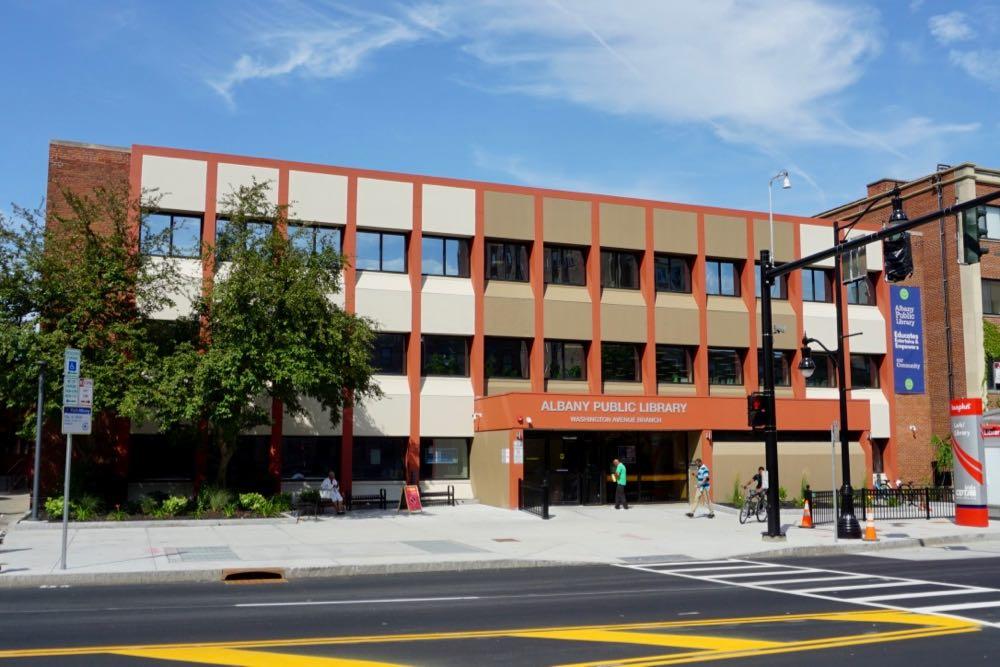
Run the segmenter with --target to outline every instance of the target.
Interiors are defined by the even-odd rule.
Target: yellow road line
[[[511,633],[511,637],[563,640],[569,641],[632,644],[639,645],[726,651],[735,650],[751,650],[779,646],[781,642],[748,639],[682,634],[626,632],[611,630],[591,629],[593,630],[554,630],[545,632]]]
[[[176,648],[117,651],[112,654],[122,656],[237,667],[394,667],[394,663],[305,655],[286,654],[269,652],[218,648]]]

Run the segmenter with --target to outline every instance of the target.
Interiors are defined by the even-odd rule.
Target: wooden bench
[[[453,485],[448,485],[446,491],[426,492],[421,492],[421,503],[424,504],[428,500],[431,502],[444,502],[449,506],[455,506],[455,493]]]

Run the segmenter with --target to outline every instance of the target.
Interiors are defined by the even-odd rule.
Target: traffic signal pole
[[[760,260],[762,281],[761,292],[761,308],[762,340],[764,371],[764,398],[767,414],[764,430],[765,452],[765,465],[768,476],[767,501],[768,509],[767,513],[768,523],[766,537],[770,539],[779,539],[783,536],[781,529],[778,484],[778,468],[777,435],[775,405],[775,391],[772,305],[771,288],[775,281],[769,250],[760,251]]]

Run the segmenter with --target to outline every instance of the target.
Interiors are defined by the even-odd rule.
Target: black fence
[[[519,482],[518,493],[518,503],[519,509],[528,512],[546,520],[550,518],[549,509],[549,490],[548,486],[544,481],[540,486],[526,484],[522,478]]]
[[[882,490],[862,488],[853,490],[855,514],[859,522],[865,521],[867,516],[866,511],[871,514],[873,520],[889,520],[951,518],[955,516],[954,492],[952,487],[924,487]],[[805,498],[809,500],[813,524],[835,523],[833,491],[814,491],[808,490]],[[837,491],[838,511],[840,503],[839,491]]]

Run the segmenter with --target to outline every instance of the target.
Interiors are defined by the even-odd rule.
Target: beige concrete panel
[[[749,323],[745,305],[741,298],[709,296],[708,301],[707,322],[708,344],[715,347],[749,348]]]
[[[475,191],[467,188],[459,188],[435,185],[424,185],[422,195],[422,233],[470,237],[475,235]]]
[[[641,395],[643,392],[643,384],[640,382],[621,382],[605,381],[603,384],[603,393],[610,395]]]
[[[378,375],[374,377],[383,393],[381,398],[364,400],[357,404],[354,411],[354,436],[408,436],[410,431],[410,396],[408,380],[405,376]]]
[[[887,346],[886,339],[886,325],[879,309],[873,306],[848,305],[848,334],[860,333],[861,335],[853,336],[850,340],[850,353],[876,354],[885,354]]]
[[[496,395],[510,393],[527,392],[531,392],[531,383],[530,379],[507,378],[486,378],[486,395]]]
[[[838,342],[836,331],[836,313],[835,304],[829,303],[803,302],[803,310],[804,330],[807,335],[820,341],[829,349],[833,350],[837,348]]]
[[[420,411],[420,433],[422,437],[472,437],[474,429],[474,394],[470,377],[426,377],[421,380]]]
[[[592,307],[590,301],[567,300],[550,298],[546,298],[544,302],[544,317],[543,321],[544,337],[549,339],[590,340],[593,334],[593,327]]]
[[[892,436],[889,406],[882,389],[858,389],[850,391],[850,398],[855,399],[868,399],[870,407],[870,438],[887,438]]]
[[[408,231],[412,229],[413,221],[413,183],[377,179],[359,178],[357,197],[357,227],[362,228],[387,229]]]
[[[653,215],[654,237],[654,250],[658,252],[687,254],[688,255],[696,255],[698,251],[697,228],[697,215],[692,212],[675,211],[662,209],[655,209]]]
[[[421,305],[421,332],[426,333],[461,335],[472,335],[474,331],[474,297],[471,279],[436,276],[424,276],[422,280]]]
[[[151,313],[149,318],[157,320],[174,320],[191,314],[195,300],[200,296],[202,288],[202,263],[199,259],[155,257],[149,257],[150,263],[154,265],[172,265],[173,270],[177,272],[178,282],[167,296],[172,302]]]
[[[358,271],[356,282],[356,308],[357,314],[369,317],[375,320],[380,331],[409,331],[412,325],[411,313],[412,301],[409,279],[408,275],[368,271]]]
[[[779,398],[794,398],[794,392],[791,387],[775,387],[775,396]],[[794,368],[791,372],[795,372]]]
[[[818,225],[804,224],[800,226],[800,257],[804,257],[819,252],[823,251],[832,247],[834,240],[832,226],[824,226]],[[818,262],[814,265],[822,267],[830,268],[834,267],[833,258]]]
[[[482,503],[499,507],[507,507],[509,498],[509,466],[502,463],[502,450],[510,447],[510,431],[491,431],[476,433],[470,451],[470,479],[473,495]]]
[[[543,234],[545,243],[581,245],[591,245],[591,202],[550,198],[543,198]]]
[[[331,425],[329,411],[324,409],[317,400],[304,396],[301,400],[306,414],[298,415],[291,415],[285,410],[282,427],[283,435],[302,436],[330,436],[342,434],[342,420],[338,422],[336,426]]]
[[[775,248],[772,254],[773,259],[780,262],[786,262],[795,259],[794,229],[791,223],[774,221],[774,238]],[[770,244],[769,225],[768,220],[754,220],[754,229],[755,257],[759,257],[760,250],[769,248]]]
[[[347,224],[347,180],[345,176],[291,170],[289,174],[289,217],[293,220],[339,224]]]
[[[693,396],[697,394],[697,387],[692,383],[688,384],[666,383],[658,383],[657,393],[660,395],[687,396]]]
[[[527,338],[534,338],[534,301],[530,284],[499,281],[487,281],[484,298],[484,335],[505,336]]]
[[[797,336],[797,320],[793,309],[788,301],[774,300],[772,304],[772,319],[776,328],[780,328],[782,332],[774,332],[774,345],[775,349],[792,350],[799,348],[801,342]],[[758,299],[756,318],[758,338],[758,343],[762,340],[761,309],[760,301]]]
[[[693,295],[681,294],[658,293],[656,299],[656,306],[654,314],[656,342],[663,344],[698,345],[700,341],[700,321],[698,308]]]
[[[453,487],[454,498],[458,501],[466,501],[475,499],[472,489],[471,480],[420,480],[419,485],[421,493],[447,492],[449,486]]]
[[[485,236],[492,238],[530,240],[534,239],[534,201],[532,196],[517,194],[486,191],[484,195],[484,222]]]
[[[151,195],[158,198],[157,207],[167,210],[200,212],[205,210],[207,163],[202,161],[147,155],[142,157],[141,187],[145,190],[157,190]]]
[[[709,257],[747,259],[747,246],[746,223],[744,218],[714,215],[705,215],[706,255]]]
[[[226,208],[223,202],[230,195],[238,191],[240,187],[249,186],[254,182],[261,184],[267,183],[265,196],[267,201],[272,205],[277,205],[278,169],[223,163],[219,163],[217,174],[217,199],[218,215],[226,214]]]
[[[646,306],[628,305],[621,305],[610,303],[601,303],[601,340],[612,342],[630,342],[643,343],[647,342],[646,331]]]
[[[545,382],[547,392],[552,393],[588,393],[589,389],[589,383],[585,380],[556,380],[550,379]]]
[[[600,244],[602,248],[613,248],[645,250],[645,212],[643,208],[634,206],[600,203]]]
[[[710,385],[709,394],[715,396],[746,396],[746,391],[743,385]]]
[[[778,486],[786,489],[789,498],[798,498],[801,494],[800,490],[803,477],[814,490],[829,490],[831,483],[830,446],[828,442],[779,442],[779,475]],[[741,485],[749,480],[760,465],[764,464],[764,442],[714,442],[713,447],[713,495],[718,502],[727,500],[732,496],[734,481]],[[863,450],[858,442],[852,442],[849,447],[852,479],[857,480],[865,479],[865,459]],[[840,479],[839,452],[837,462],[837,478]]]

